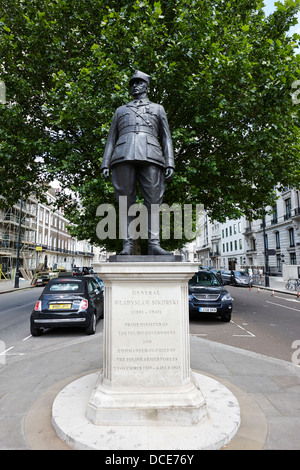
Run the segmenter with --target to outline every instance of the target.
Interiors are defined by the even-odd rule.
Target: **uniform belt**
[[[123,128],[119,130],[119,136],[120,136],[124,134],[133,132],[137,133],[141,132],[148,133],[155,137],[159,137],[158,136],[154,128],[151,128],[150,126],[135,124],[137,125],[130,125]]]

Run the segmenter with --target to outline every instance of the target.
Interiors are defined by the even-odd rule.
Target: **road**
[[[203,338],[291,362],[296,346],[296,341],[300,346],[300,300],[293,296],[286,294],[276,293],[272,295],[271,291],[243,288],[227,286],[234,299],[234,305],[231,323],[223,323],[219,319],[209,318],[193,319],[190,323],[190,333]],[[85,333],[80,329],[69,328],[48,330],[40,337],[34,338],[30,336],[29,321],[31,311],[43,288],[35,288],[0,295],[0,364],[7,363],[17,356],[39,351],[43,352],[48,348],[81,338]],[[100,333],[103,329],[103,319],[97,323],[97,332]]]
[[[74,328],[52,329],[46,330],[41,337],[32,337],[30,333],[30,314],[44,287],[37,287],[18,291],[7,293],[0,294],[0,364],[8,363],[16,357],[38,351],[41,352],[45,351],[49,348],[54,347],[58,344],[61,345],[77,338],[81,338],[86,333],[81,329]],[[97,326],[97,332],[103,331],[103,320],[99,320]]]
[[[276,293],[272,296],[272,291],[254,288],[251,289],[231,286],[225,286],[234,298],[232,319],[230,323],[224,323],[217,319],[197,319],[190,322],[190,333],[207,339],[265,355],[290,362],[295,351],[295,341],[300,341],[300,301],[294,296],[288,294]]]

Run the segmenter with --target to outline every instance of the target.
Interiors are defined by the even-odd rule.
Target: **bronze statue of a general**
[[[165,255],[170,253],[161,248],[158,231],[151,227],[151,218],[150,213],[152,204],[161,206],[166,183],[172,179],[174,172],[174,160],[173,147],[167,117],[163,106],[149,101],[147,95],[151,77],[140,71],[136,71],[129,82],[134,100],[118,108],[114,115],[107,141],[101,168],[103,177],[107,179],[112,171],[112,181],[116,199],[122,196],[127,196],[127,209],[136,202],[136,189],[138,181],[148,214],[148,255]],[[131,221],[127,211],[127,229],[123,241],[123,249],[119,255],[133,255],[134,244],[128,233],[128,227]]]

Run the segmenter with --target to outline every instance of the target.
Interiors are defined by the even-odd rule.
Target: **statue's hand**
[[[109,178],[110,174],[110,170],[108,168],[104,168],[102,171],[102,176],[105,180]]]
[[[167,182],[171,181],[174,175],[174,169],[170,167],[168,168],[166,168],[165,175],[165,181]]]

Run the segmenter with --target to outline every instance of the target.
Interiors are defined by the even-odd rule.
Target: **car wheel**
[[[96,314],[94,313],[92,317],[90,325],[86,328],[86,332],[88,335],[92,335],[95,334],[96,330],[96,324],[97,320],[96,318]]]
[[[41,336],[43,333],[43,329],[41,328],[37,328],[31,324],[30,329],[32,337],[33,336]]]
[[[231,314],[223,314],[225,315],[221,315],[221,321],[226,322],[230,322],[231,318]]]

